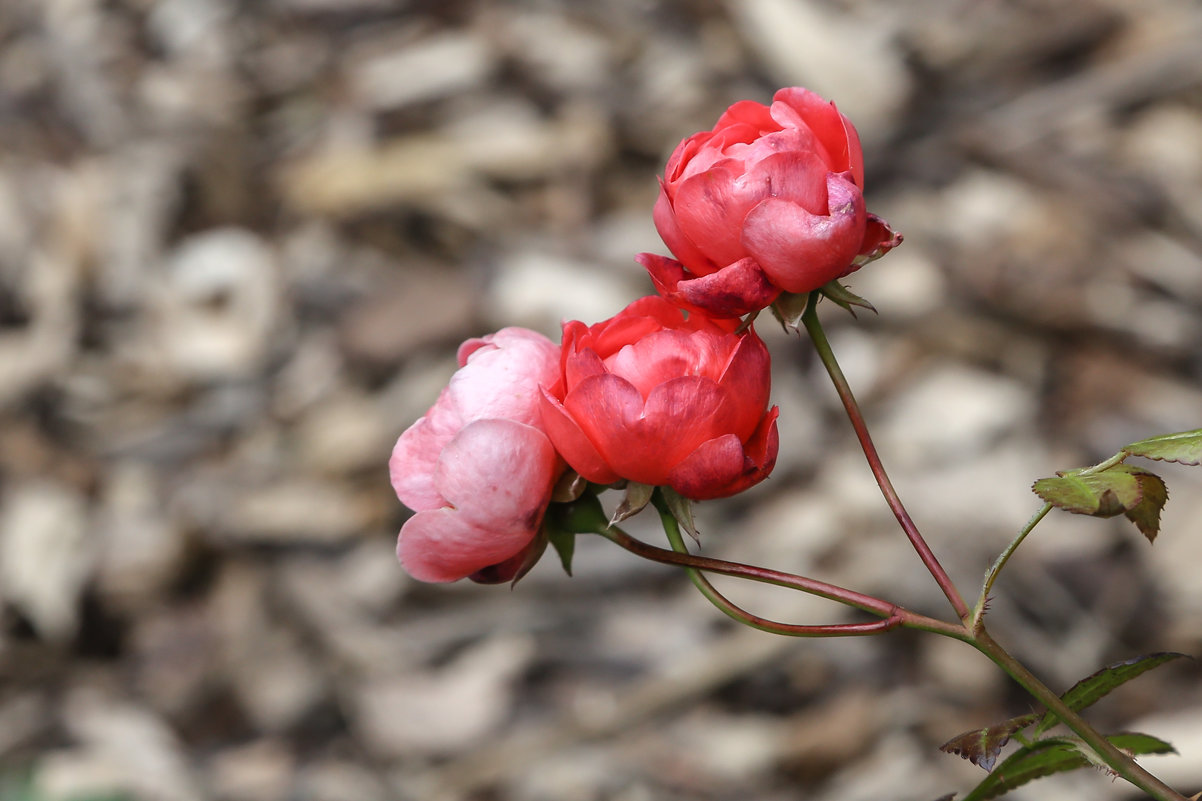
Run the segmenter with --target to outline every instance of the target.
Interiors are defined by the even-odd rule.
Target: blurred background
[[[824,313],[829,332],[909,508],[965,594],[1037,506],[1032,480],[1107,457],[1128,441],[1202,424],[1202,13],[1194,0],[727,0],[260,0],[4,0],[0,5],[0,798],[28,801],[673,801],[929,799],[970,788],[983,772],[936,748],[955,734],[1030,710],[1030,702],[968,646],[908,631],[869,639],[795,641],[738,628],[707,605],[678,572],[642,562],[604,541],[581,538],[572,579],[549,557],[516,588],[413,583],[394,561],[395,536],[407,513],[389,489],[385,464],[394,439],[428,407],[452,371],[458,342],[509,324],[557,335],[561,318],[598,321],[652,290],[633,254],[664,250],[650,221],[659,172],[679,138],[711,126],[729,103],[801,84],[837,101],[865,140],[869,208],[906,234],[905,245],[849,280],[880,314]],[[1059,690],[1107,663],[1160,649],[1202,654],[1202,471],[1161,464],[1172,497],[1153,548],[1128,523],[1053,515],[1029,540],[997,587],[990,617],[995,635]],[[783,446],[774,476],[744,496],[698,509],[704,552],[826,578],[941,617],[947,606],[892,522],[810,348],[766,320]],[[1181,756],[1147,758],[1146,765],[1187,793],[1202,790],[1202,690],[1197,665],[1176,663],[1129,685],[1091,710],[1100,726],[1144,730],[1174,742]],[[721,584],[749,609],[795,623],[846,620],[841,608],[779,590]],[[1014,799],[1136,799],[1126,786],[1092,771],[1023,788]],[[658,542],[650,520],[630,528]]]

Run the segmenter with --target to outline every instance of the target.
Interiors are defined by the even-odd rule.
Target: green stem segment
[[[979,598],[972,615],[971,628],[974,632],[981,631],[989,594],[999,574],[1018,547],[1035,527],[1053,508],[1052,504],[1046,502],[1043,507],[1031,518],[1015,538],[997,558],[987,571]]]
[[[834,355],[817,315],[818,292],[812,292],[801,320],[815,347],[819,356],[829,375],[840,398],[873,474],[889,507],[921,560],[944,593],[961,621],[970,618],[970,610],[952,581],[928,545],[902,503],[885,470],[868,430],[866,423],[847,381]]]

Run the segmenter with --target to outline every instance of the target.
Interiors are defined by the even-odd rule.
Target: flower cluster
[[[785,294],[810,293],[882,254],[901,240],[882,220],[866,212],[862,195],[863,161],[856,131],[833,105],[803,88],[778,91],[770,107],[746,100],[729,108],[712,130],[685,138],[670,157],[654,212],[656,227],[675,259],[648,253],[638,255],[660,295],[640,298],[612,318],[594,325],[565,321],[561,346],[531,331],[511,327],[460,347],[459,370],[428,413],[400,436],[390,460],[391,480],[400,500],[416,512],[401,529],[397,556],[413,576],[424,581],[506,581],[519,576],[538,558],[546,541],[542,524],[556,484],[567,470],[598,486],[618,483],[669,488],[683,498],[698,500],[731,496],[761,482],[774,467],[778,449],[777,408],[769,406],[770,362],[767,348],[744,315],[757,313]]]

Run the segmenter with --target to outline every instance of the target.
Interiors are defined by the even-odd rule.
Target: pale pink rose
[[[416,512],[401,528],[397,551],[401,563],[410,574],[422,581],[445,582],[467,577],[487,583],[513,579],[535,547],[542,547],[537,538],[552,488],[564,466],[544,433],[539,410],[540,386],[553,384],[559,377],[559,347],[540,334],[522,328],[506,328],[494,334],[465,342],[457,351],[460,367],[429,411],[398,438],[389,463],[391,482],[400,500]]]

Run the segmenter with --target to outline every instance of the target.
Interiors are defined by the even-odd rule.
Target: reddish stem
[[[816,310],[819,293],[813,291],[801,319],[829,375],[840,398],[873,474],[888,505],[920,558],[942,590],[961,620],[968,620],[970,610],[952,581],[922,536],[903,504],[886,472],[869,432],[863,416],[846,379],[840,368],[819,321]]]

